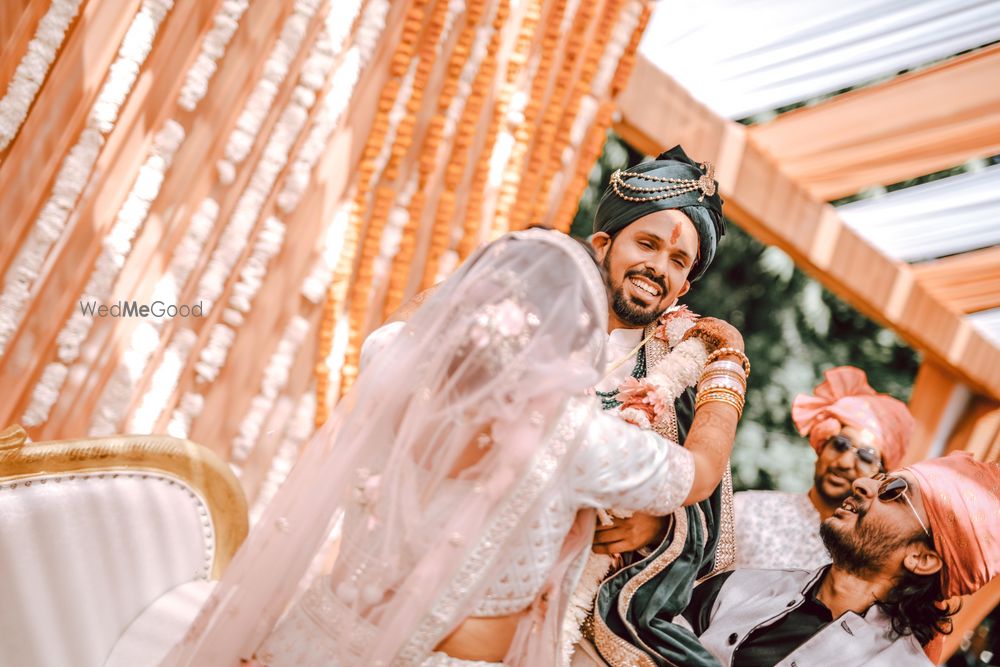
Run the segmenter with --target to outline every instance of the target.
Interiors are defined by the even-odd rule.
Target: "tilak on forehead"
[[[725,232],[725,225],[722,213],[723,201],[719,195],[713,167],[710,163],[699,164],[689,158],[680,146],[676,146],[653,160],[641,163],[625,171],[619,170],[615,172],[599,203],[593,227],[594,233],[603,232],[612,235],[644,216],[663,210],[681,210],[692,221],[699,237],[699,249],[698,256],[689,274],[689,280],[693,281],[701,277],[714,258],[718,244]],[[681,232],[679,223],[671,230],[670,241],[675,244]]]

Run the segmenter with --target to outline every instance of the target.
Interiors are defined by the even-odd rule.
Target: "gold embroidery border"
[[[679,556],[686,540],[688,527],[686,511],[682,508],[673,513],[673,535],[670,546],[657,558],[646,566],[622,588],[618,602],[618,613],[627,627],[635,634],[635,629],[627,620],[627,609],[639,588],[659,574]],[[655,667],[655,663],[646,652],[653,653],[652,649],[644,644],[641,649],[624,640],[612,631],[598,612],[593,617],[594,643],[601,655],[613,667]],[[599,587],[598,592],[612,578],[608,577]]]
[[[734,499],[733,498],[731,466],[727,464],[727,468],[722,481],[722,513],[720,525],[720,537],[715,549],[715,563],[712,570],[708,575],[697,582],[698,583],[714,575],[732,568],[736,561],[737,549],[735,534]]]

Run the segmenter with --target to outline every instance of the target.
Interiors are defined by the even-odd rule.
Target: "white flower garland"
[[[140,168],[132,187],[116,217],[116,222],[103,241],[102,251],[81,294],[81,301],[104,303],[111,297],[114,283],[132,249],[132,242],[147,218],[150,207],[158,195],[166,172],[185,135],[183,127],[171,120],[166,122],[154,138],[149,157]],[[22,423],[28,426],[37,426],[45,421],[59,395],[68,373],[67,365],[73,363],[79,356],[81,346],[95,322],[94,317],[83,313],[82,309],[75,309],[56,337],[59,362],[48,366],[34,388],[31,400],[22,418]]]
[[[285,19],[279,36],[264,66],[262,75],[246,101],[226,144],[219,169],[220,179],[224,184],[230,184],[235,173],[235,167],[245,159],[252,148],[291,65],[302,45],[312,19],[319,5],[318,0],[296,0],[293,12]]]
[[[277,399],[287,383],[297,352],[309,333],[309,322],[303,316],[295,315],[289,322],[282,337],[264,370],[259,393],[251,400],[251,406],[240,423],[238,435],[234,438],[230,458],[230,463],[241,467],[246,461],[260,437],[262,426],[271,412]]]
[[[223,312],[222,321],[214,325],[208,344],[202,349],[196,366],[197,380],[201,383],[211,383],[216,379],[227,359],[230,348],[235,339],[235,329],[243,324],[245,314],[249,313],[252,302],[260,288],[266,275],[268,262],[281,250],[285,232],[285,224],[271,215],[266,220],[256,240],[252,254],[242,265],[239,274],[240,278],[234,286],[229,298],[228,305]]]
[[[53,0],[37,27],[35,33],[15,71],[4,96],[0,101],[0,151],[5,150],[13,140],[27,117],[29,109],[34,101],[63,42],[66,32],[78,13],[82,0]]]
[[[389,8],[389,0],[373,0],[366,6],[354,38],[354,43],[344,55],[331,78],[331,82],[310,129],[308,137],[303,143],[290,167],[282,189],[277,198],[277,204],[284,213],[290,213],[296,208],[308,186],[313,168],[321,156],[325,154],[330,136],[338,124],[351,99],[361,73],[370,61],[384,27]],[[331,35],[332,53],[340,53],[347,38],[346,29],[352,24],[361,6],[350,5],[340,8],[343,14],[337,15],[336,20],[326,22]]]
[[[345,202],[340,205],[333,215],[326,228],[321,252],[303,283],[300,291],[303,297],[313,304],[319,305],[325,298],[327,290],[332,281],[336,266],[342,253],[348,223],[350,219],[349,212],[350,203],[353,199],[352,192],[347,192],[345,198]]]
[[[255,524],[285,479],[297,460],[302,446],[311,436],[314,429],[313,424],[315,408],[315,391],[307,391],[300,398],[287,428],[286,433],[273,458],[249,514],[251,527]],[[230,465],[240,472],[243,467]]]
[[[213,26],[203,39],[200,51],[195,61],[187,72],[179,96],[178,105],[188,111],[194,111],[201,99],[206,95],[210,81],[217,69],[217,62],[224,54],[227,46],[238,28],[240,19],[249,5],[249,0],[225,0],[213,19]]]
[[[188,391],[182,396],[170,419],[167,428],[167,433],[172,436],[183,439],[189,438],[192,423],[194,418],[200,414],[204,406],[204,398],[200,393]]]
[[[126,432],[135,433],[148,433],[152,431],[176,387],[181,374],[186,365],[190,353],[198,338],[197,334],[191,329],[180,329],[165,350],[161,359],[149,382],[150,388],[142,398],[139,405],[129,421]]]
[[[234,223],[241,225],[248,231],[288,157],[289,148],[304,126],[310,108],[316,101],[315,94],[324,84],[324,74],[329,71],[332,55],[343,46],[350,24],[342,25],[345,14],[335,14],[332,9],[324,20],[324,26],[299,75],[299,84],[293,92],[293,101],[281,116],[250,184],[242,197],[199,286],[202,296],[212,296],[209,305],[220,295],[231,267],[243,250],[239,245],[240,229]],[[267,262],[279,252],[284,235],[284,224],[274,216],[265,221],[252,255],[241,270],[241,280],[234,287],[221,322],[214,326],[195,366],[196,382],[202,385],[214,382],[226,360],[235,338],[234,328],[240,327],[265,276]],[[189,392],[171,417],[171,424],[179,431],[188,431],[193,421],[200,413],[203,403],[197,392]],[[264,160],[270,158],[273,162],[267,170],[261,170]],[[306,145],[317,136],[311,130]],[[281,143],[272,143],[276,136],[281,139]],[[280,154],[280,165],[273,159]]]
[[[129,346],[101,394],[94,411],[88,433],[92,436],[102,436],[116,433],[126,408],[131,400],[134,385],[142,374],[150,358],[159,345],[160,337],[158,326],[149,321],[142,321],[136,327],[131,336]]]
[[[702,342],[696,338],[682,340],[683,336],[695,323],[696,317],[683,307],[673,307],[662,316],[656,336],[667,343],[670,350],[647,374],[644,382],[656,393],[646,401],[651,405],[670,406],[689,387],[696,385],[703,372],[708,355]],[[615,563],[612,557],[591,552],[578,584],[571,598],[568,611],[563,623],[562,638],[564,665],[569,665],[574,650],[581,637],[580,626],[593,609],[596,595],[600,585]],[[624,420],[648,429],[652,427],[646,412],[635,408],[623,407],[618,413]],[[609,514],[622,518],[628,517],[632,513],[613,510]],[[602,523],[611,522],[607,512],[598,510]],[[629,378],[622,386],[634,385],[634,378]]]
[[[64,232],[69,216],[89,178],[104,143],[105,137],[113,128],[121,106],[134,85],[141,67],[149,53],[160,25],[173,5],[172,0],[144,0],[123,38],[118,54],[88,115],[85,128],[64,160],[55,180],[51,193],[27,239],[22,245],[6,276],[6,283],[0,298],[0,356],[4,353],[6,346],[22,321],[25,306],[50,251]]]

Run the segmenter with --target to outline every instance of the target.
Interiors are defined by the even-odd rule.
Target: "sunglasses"
[[[913,513],[927,537],[930,537],[930,533],[908,496],[908,483],[906,479],[901,477],[879,473],[872,477],[875,481],[879,481],[880,485],[878,489],[877,496],[880,501],[887,503],[895,501],[902,497]]]
[[[881,457],[879,451],[871,446],[860,447],[854,444],[850,439],[845,436],[839,435],[834,435],[826,443],[833,447],[838,453],[844,453],[851,450],[854,450],[856,458],[863,463],[870,466],[881,467]]]

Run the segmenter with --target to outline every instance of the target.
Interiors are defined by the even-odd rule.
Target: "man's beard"
[[[859,508],[853,531],[834,525],[829,518],[820,524],[820,535],[825,546],[829,552],[833,563],[852,574],[863,575],[878,572],[896,550],[910,542],[911,536],[898,536],[888,528],[864,521],[865,511]],[[860,503],[860,499],[855,498],[856,503]]]
[[[615,288],[610,275],[610,250],[605,257],[603,264],[607,291],[612,294],[612,309],[618,320],[625,324],[635,327],[644,327],[655,322],[668,308],[649,310],[636,305],[624,294],[624,281],[631,276],[642,276],[659,285],[663,293],[668,292],[663,280],[649,269],[641,271],[635,270],[627,272],[623,278],[622,284]]]

